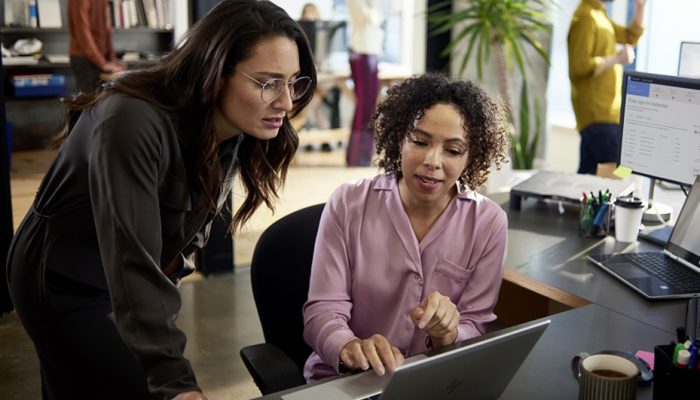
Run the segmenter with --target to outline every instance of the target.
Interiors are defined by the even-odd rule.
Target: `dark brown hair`
[[[490,166],[494,164],[498,169],[506,161],[509,147],[508,130],[502,106],[491,99],[483,89],[468,81],[452,81],[442,73],[427,73],[420,76],[410,78],[401,84],[390,88],[386,99],[380,103],[374,116],[376,151],[379,157],[378,166],[386,172],[394,172],[401,178],[401,166],[400,151],[406,136],[410,133],[415,121],[423,116],[426,110],[436,104],[447,104],[454,105],[463,117],[467,134],[468,150],[469,157],[467,166],[458,179],[460,187],[475,190],[487,180]]]
[[[250,56],[257,44],[264,40],[280,36],[294,40],[298,47],[301,76],[310,76],[312,85],[302,98],[296,101],[275,138],[265,141],[246,136],[238,149],[239,173],[246,190],[245,200],[234,216],[232,230],[238,230],[263,202],[271,209],[285,180],[289,165],[298,147],[298,137],[289,120],[300,112],[312,98],[316,83],[316,74],[311,49],[302,30],[283,9],[268,1],[244,0],[223,0],[188,31],[170,54],[158,66],[128,73],[116,80],[102,86],[97,93],[80,94],[67,102],[67,124],[55,142],[60,143],[67,137],[82,110],[114,92],[121,92],[147,101],[170,112],[175,117],[181,133],[180,141],[187,150],[185,154],[191,156],[186,162],[190,177],[202,190],[206,208],[216,212],[216,202],[223,172],[217,156],[217,145],[213,122],[213,115],[223,88],[223,82],[234,70],[236,65]]]

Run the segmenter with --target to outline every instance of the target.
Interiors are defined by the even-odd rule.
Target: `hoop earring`
[[[458,191],[459,193],[463,193],[467,191],[468,187],[468,176],[465,170],[460,176],[457,181],[458,185]]]

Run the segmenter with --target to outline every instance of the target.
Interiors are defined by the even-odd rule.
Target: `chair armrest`
[[[263,395],[295,387],[306,383],[302,373],[294,362],[282,351],[274,345],[265,343],[243,347],[239,352],[244,364],[248,370],[254,381]]]

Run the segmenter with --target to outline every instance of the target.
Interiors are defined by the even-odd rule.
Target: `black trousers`
[[[76,399],[149,399],[146,376],[141,366],[122,341],[110,316],[112,311],[109,294],[106,290],[78,282],[43,268],[44,218],[31,210],[20,227],[10,248],[8,263],[10,290],[19,318],[34,344],[41,366],[43,396],[45,400]]]
[[[76,89],[83,92],[88,93],[96,89],[102,81],[100,77],[101,70],[87,59],[82,57],[70,56],[70,63],[76,82]]]

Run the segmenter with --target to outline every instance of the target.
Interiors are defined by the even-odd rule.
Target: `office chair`
[[[240,350],[240,355],[246,367],[263,395],[305,384],[302,372],[305,361],[313,350],[303,340],[303,322],[302,307],[307,299],[313,251],[321,214],[325,204],[317,204],[296,211],[280,219],[267,228],[260,237],[255,247],[251,263],[251,280],[254,299],[266,343],[247,346]]]

